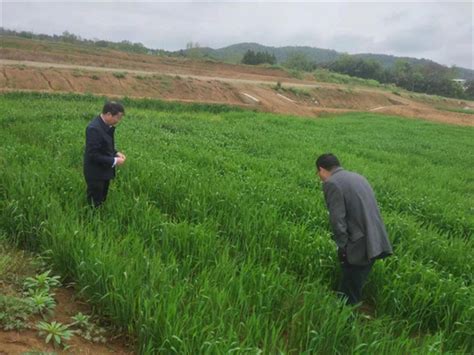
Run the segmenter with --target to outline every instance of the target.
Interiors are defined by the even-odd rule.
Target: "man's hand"
[[[346,248],[338,248],[338,257],[340,262],[343,263],[347,263],[347,255],[345,249]]]
[[[118,156],[114,159],[116,159],[116,165],[119,165],[117,166],[123,165],[125,161],[125,157]]]
[[[122,153],[121,152],[117,152],[116,155],[116,157],[123,158],[121,159],[126,160],[126,156]]]
[[[117,159],[116,164],[117,165],[123,165],[126,159],[126,157],[123,153],[119,152],[117,152],[115,158]]]

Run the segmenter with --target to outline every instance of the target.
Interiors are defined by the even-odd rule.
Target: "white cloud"
[[[97,38],[117,41],[126,40],[142,43],[149,47],[176,50],[184,47],[189,40],[215,48],[222,47],[240,42],[256,42],[270,46],[303,45],[346,51],[350,53],[369,52],[429,58],[449,65],[454,64],[472,68],[473,5],[469,2],[456,3],[419,1],[415,3],[407,1],[389,2],[371,1],[362,3],[353,1],[339,2],[232,2],[226,1],[200,2],[116,1],[85,1],[77,2],[60,0],[51,2],[38,1],[28,2],[2,2],[2,26],[9,29],[33,31],[38,33],[59,34],[66,30],[86,38]]]

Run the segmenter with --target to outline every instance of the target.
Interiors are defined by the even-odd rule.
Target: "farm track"
[[[85,65],[0,59],[0,63],[3,67],[5,77],[8,71],[10,77],[0,89],[7,91],[20,89],[37,91],[46,90],[57,92],[90,92],[96,94],[115,96],[145,97],[192,102],[220,103],[235,105],[252,105],[260,111],[315,117],[325,113],[335,113],[355,111],[375,111],[382,114],[403,116],[410,118],[420,118],[433,121],[466,126],[474,126],[474,115],[438,110],[429,104],[416,101],[408,97],[397,96],[385,90],[362,87],[350,88],[344,85],[314,82],[260,75],[258,80],[244,73],[241,78],[235,78],[235,72],[226,77],[223,71],[214,76],[186,73],[182,67],[175,71],[102,67]],[[88,73],[100,73],[108,78],[108,87],[100,81],[78,77],[77,71]],[[282,94],[275,91],[273,87],[278,80],[284,87],[309,92],[312,98],[287,91]],[[157,86],[149,83],[157,77],[168,77],[171,82],[176,83],[170,89],[162,88],[157,90]],[[29,69],[31,75],[41,75],[49,88],[22,77],[27,74],[13,68]],[[48,75],[54,70],[57,77],[62,77],[69,87],[55,88]],[[126,73],[128,78],[122,79],[114,78],[115,73]],[[243,92],[259,101],[247,98]],[[454,100],[446,101],[453,105]],[[234,93],[240,91],[240,96]],[[181,87],[186,88],[184,93]],[[460,106],[466,105],[463,101]]]

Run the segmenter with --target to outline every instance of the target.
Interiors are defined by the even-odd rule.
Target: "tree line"
[[[365,79],[371,79],[376,80],[381,83],[393,84],[410,91],[444,96],[458,98],[474,98],[472,90],[474,86],[472,81],[468,83],[465,89],[460,83],[453,81],[458,75],[456,68],[449,68],[433,62],[425,64],[414,64],[402,59],[397,60],[392,68],[383,68],[381,64],[373,60],[359,58],[347,55],[343,55],[335,61],[324,65],[325,68],[335,72]]]
[[[464,86],[457,82],[453,81],[458,75],[456,67],[450,68],[433,62],[429,62],[422,64],[414,64],[402,59],[397,60],[393,66],[389,68],[385,68],[378,62],[374,60],[361,58],[345,54],[334,61],[326,63],[317,63],[311,60],[303,53],[296,52],[289,55],[283,66],[293,70],[310,72],[320,68],[326,69],[330,71],[359,78],[375,80],[380,83],[385,84],[392,84],[410,91],[464,99],[474,99],[474,80],[468,81]],[[263,63],[276,64],[275,56],[266,52],[255,52],[249,49],[242,58],[242,63],[247,64],[255,65]]]
[[[265,51],[266,52],[255,52],[252,50],[247,50],[247,51],[244,55],[241,61],[241,63],[245,64],[254,65],[266,63],[271,64],[271,65],[276,64],[276,58],[274,54],[271,54]]]
[[[380,63],[370,59],[365,59],[349,55],[343,55],[334,61],[328,63],[318,64],[310,60],[303,53],[293,53],[283,65],[288,68],[303,71],[312,71],[319,68],[323,68],[334,72],[364,79],[372,79],[384,84],[393,84],[410,91],[464,99],[474,99],[474,80],[468,81],[464,86],[457,82],[453,81],[458,75],[456,67],[449,68],[433,62],[429,62],[424,64],[414,64],[402,59],[397,60],[393,66],[389,68],[384,68]]]
[[[0,35],[5,36],[12,36],[29,39],[42,40],[46,40],[66,43],[90,45],[101,48],[106,48],[141,54],[170,55],[173,53],[163,50],[149,49],[142,44],[142,43],[125,40],[119,42],[115,42],[97,39],[86,39],[72,33],[65,31],[60,35],[35,34],[35,33],[27,31],[17,31],[5,29],[0,26]]]

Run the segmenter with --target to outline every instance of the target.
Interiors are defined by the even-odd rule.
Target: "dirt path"
[[[269,77],[265,80],[249,79],[242,79],[230,77],[198,75],[183,73],[179,70],[173,71],[136,70],[132,69],[107,67],[90,66],[71,64],[67,64],[42,62],[2,59],[0,59],[0,65],[15,66],[24,66],[38,68],[51,68],[75,70],[80,70],[97,72],[118,73],[126,73],[147,76],[161,75],[170,76],[177,76],[184,78],[196,79],[202,81],[217,81],[234,84],[269,85],[274,85],[279,81],[282,85],[286,85],[292,87],[304,89],[323,88],[336,88],[343,89],[348,85],[320,82],[314,82],[306,80],[301,80],[290,78]],[[378,94],[381,90],[362,87],[358,86],[357,91],[369,92]]]
[[[198,63],[173,66],[174,62],[144,70],[109,66],[105,67],[65,63],[39,62],[28,60],[0,59],[3,75],[0,79],[0,91],[25,90],[32,91],[90,93],[118,97],[122,96],[155,98],[188,102],[200,102],[236,105],[246,107],[253,107],[261,111],[312,117],[327,113],[333,113],[355,111],[376,112],[380,114],[395,115],[466,126],[474,126],[474,115],[439,109],[438,105],[457,110],[467,105],[474,107],[474,103],[442,98],[432,98],[428,96],[422,100],[412,93],[395,93],[381,89],[329,83],[322,83],[279,76],[274,73],[269,76],[263,68],[261,73],[238,73],[237,70],[251,70],[237,66],[217,70],[214,76],[199,73],[214,73],[208,68],[199,68]],[[281,89],[276,91],[276,82],[281,83]]]
[[[148,76],[158,75],[177,76],[184,78],[190,78],[205,81],[211,81],[215,80],[234,84],[275,85],[278,80],[273,79],[263,80],[259,80],[243,79],[201,75],[185,74],[179,71],[170,72],[162,71],[152,71],[136,70],[120,68],[114,68],[68,64],[41,62],[27,61],[0,59],[0,65],[19,66],[25,66],[39,68],[52,68],[76,70],[81,70],[98,72],[121,73],[127,73]],[[313,84],[315,83],[297,81],[293,79],[282,78],[283,82],[291,83],[291,87],[306,88],[334,87],[334,84],[328,84],[324,83],[320,84]]]

